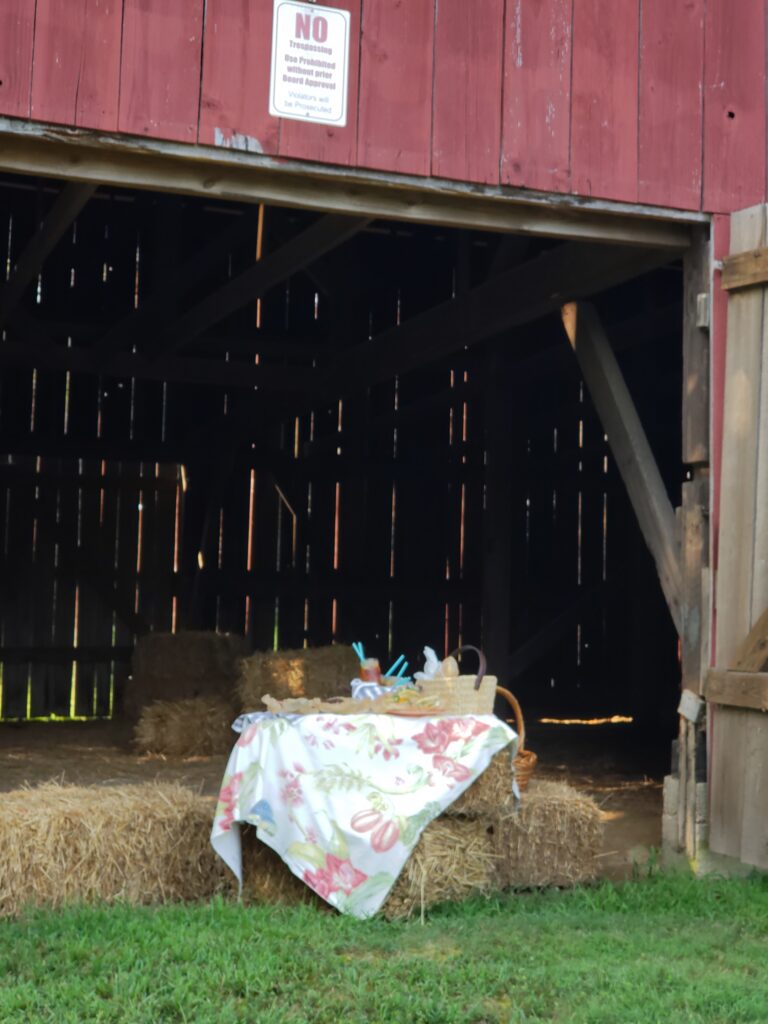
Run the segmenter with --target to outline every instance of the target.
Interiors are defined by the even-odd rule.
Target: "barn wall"
[[[273,0],[103,0],[4,0],[0,14],[0,113],[15,117],[177,141],[252,149],[266,154],[375,170],[529,188],[718,213],[750,206],[766,196],[765,7],[763,0],[691,0],[683,5],[655,0],[413,0],[326,0],[352,12],[349,119],[344,129],[279,120],[266,114]]]

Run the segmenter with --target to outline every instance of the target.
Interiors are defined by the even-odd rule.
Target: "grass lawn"
[[[108,1022],[155,1024],[162,1022],[290,1024],[465,1024],[557,1021],[578,1024],[658,1024],[768,1022],[768,878],[732,882],[659,875],[641,882],[561,893],[513,896],[434,911],[425,923],[389,924],[379,919],[362,922],[309,908],[242,907],[224,903],[147,908],[109,907],[33,912],[15,921],[0,921],[0,1023],[5,1024]]]

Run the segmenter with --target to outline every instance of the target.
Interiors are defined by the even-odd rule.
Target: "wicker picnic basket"
[[[526,789],[538,760],[537,754],[525,748],[525,725],[521,707],[515,696],[507,689],[497,686],[495,692],[506,700],[510,705],[513,711],[515,728],[519,739],[518,751],[514,761],[515,775],[521,792]],[[506,720],[512,724],[512,719]]]
[[[477,675],[461,675],[453,677],[439,677],[422,680],[417,684],[424,696],[438,699],[443,707],[442,714],[458,716],[475,715],[489,715],[493,714],[497,683],[496,677],[486,675],[486,659],[483,653],[476,647],[465,645],[453,652],[452,656],[469,651],[476,653],[479,658],[479,669]]]

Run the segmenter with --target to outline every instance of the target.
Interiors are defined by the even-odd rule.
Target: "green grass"
[[[724,881],[660,875],[641,882],[562,893],[510,897],[437,910],[425,923],[359,922],[308,908],[247,908],[221,902],[161,908],[104,907],[32,912],[17,920],[0,922],[0,1023],[9,1024],[105,1022],[125,1024],[257,1022],[263,1024],[465,1024],[557,1021],[575,1024],[719,1024],[768,1022],[768,879]]]

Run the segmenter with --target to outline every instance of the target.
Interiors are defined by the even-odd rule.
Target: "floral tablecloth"
[[[254,824],[259,838],[278,853],[293,873],[339,911],[366,918],[380,909],[425,827],[476,780],[496,753],[517,739],[515,733],[495,716],[411,718],[383,715],[277,715],[257,713],[241,717],[234,727],[243,729],[232,751],[223,780],[211,836],[213,847],[242,883],[242,858],[239,823]]]

